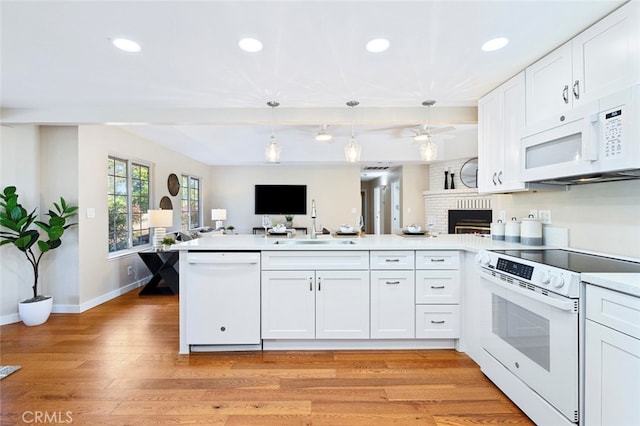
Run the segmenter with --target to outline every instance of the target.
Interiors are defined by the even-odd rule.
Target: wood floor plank
[[[71,413],[74,425],[261,425],[368,425],[531,425],[530,420],[491,383],[469,357],[453,350],[345,351],[266,351],[178,354],[178,296],[156,296],[140,297],[133,291],[82,314],[53,314],[46,324],[36,327],[13,324],[0,327],[0,363],[4,365],[23,365],[22,369],[0,381],[1,424],[11,425],[25,423],[20,417],[30,411]]]

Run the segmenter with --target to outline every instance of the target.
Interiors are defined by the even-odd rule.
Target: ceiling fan
[[[420,143],[426,141],[434,136],[444,134],[455,130],[455,127],[451,126],[434,126],[430,124],[430,118],[429,109],[437,102],[434,100],[424,100],[421,105],[428,107],[426,122],[412,127],[399,126],[373,129],[376,131],[381,131],[396,130],[396,137],[412,137],[414,142]],[[455,136],[449,134],[447,137],[451,138]]]

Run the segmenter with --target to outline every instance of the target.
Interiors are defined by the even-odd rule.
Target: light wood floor
[[[0,381],[2,425],[35,424],[36,416],[51,423],[103,425],[157,425],[180,424],[241,425],[479,425],[532,424],[527,417],[484,377],[475,363],[465,355],[452,350],[414,351],[333,351],[217,353],[178,355],[178,296],[139,296],[134,291],[81,314],[53,314],[45,325],[29,328],[19,323],[1,327],[0,365],[22,365],[22,369]]]

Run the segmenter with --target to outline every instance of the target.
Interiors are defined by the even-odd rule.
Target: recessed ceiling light
[[[495,51],[500,49],[506,46],[509,42],[508,38],[503,37],[499,37],[490,40],[484,43],[481,47],[482,50],[488,52]]]
[[[380,53],[385,51],[389,48],[390,44],[390,43],[388,39],[380,38],[377,39],[373,39],[369,41],[366,45],[366,50],[371,53]]]
[[[128,39],[122,38],[116,38],[111,41],[115,47],[129,53],[137,53],[141,51],[141,45],[136,42]]]
[[[244,38],[239,41],[239,47],[244,51],[252,53],[258,52],[262,50],[263,46],[262,42],[256,39],[252,38]]]

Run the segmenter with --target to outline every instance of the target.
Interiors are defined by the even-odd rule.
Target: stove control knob
[[[553,275],[551,278],[551,285],[555,288],[559,288],[563,287],[565,283],[564,278],[560,275]]]
[[[542,284],[549,284],[551,281],[552,275],[551,277],[551,272],[548,270],[543,270],[541,274],[540,280]]]

